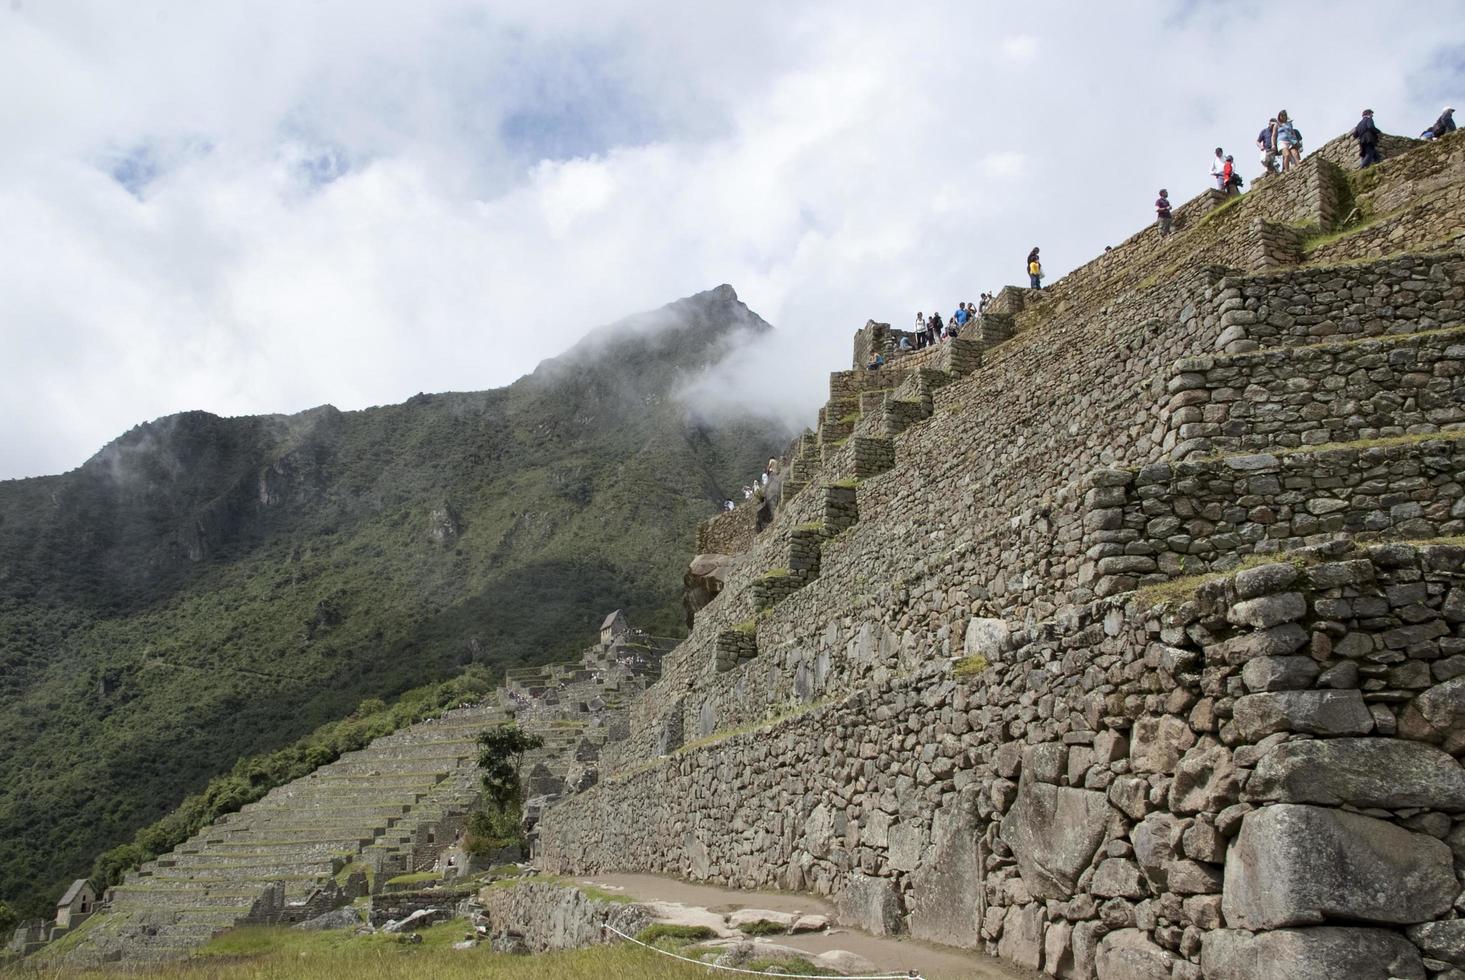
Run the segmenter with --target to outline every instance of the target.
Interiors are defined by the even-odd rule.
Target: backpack
[[[1239,172],[1233,171],[1229,183],[1232,186],[1239,188],[1243,185],[1244,181]]]

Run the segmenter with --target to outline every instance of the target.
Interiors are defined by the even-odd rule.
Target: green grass
[[[747,636],[756,634],[758,620],[754,619],[742,621],[733,625],[730,629],[734,632]]]
[[[861,484],[861,479],[853,477],[847,477],[832,482],[828,485],[831,487],[847,489],[857,489]]]
[[[827,528],[823,521],[812,521],[803,523],[796,526],[793,530],[799,532],[810,532],[819,534],[823,534]]]
[[[1435,441],[1454,442],[1465,438],[1465,428],[1440,432],[1411,434],[1295,447],[1277,447],[1265,450],[1254,450],[1195,457],[1185,462],[1217,462],[1225,459],[1256,455],[1268,455],[1283,457],[1343,450],[1353,451],[1409,445]]]
[[[364,873],[368,884],[368,889],[372,889],[374,884],[374,870],[369,864],[353,860],[342,867],[334,877],[335,882],[340,886],[344,887],[352,874],[358,871]]]
[[[847,425],[853,425],[857,423],[861,417],[861,412],[857,410],[843,416],[838,419],[839,423]]]
[[[802,959],[765,957],[751,960],[742,967],[752,971],[779,973],[800,976],[817,976],[826,975],[825,969]]]
[[[979,653],[962,658],[954,663],[952,669],[953,676],[960,678],[970,678],[981,674],[989,665],[987,659]]]
[[[768,580],[787,578],[791,575],[791,571],[786,567],[777,567],[769,569],[760,578]]]
[[[1231,568],[1175,578],[1165,582],[1142,587],[1134,592],[1134,600],[1143,607],[1150,608],[1163,604],[1188,599],[1201,587],[1209,583],[1223,580],[1245,570],[1267,564],[1288,563],[1302,569],[1317,563],[1317,559],[1308,555],[1288,552],[1280,553],[1270,552],[1247,555]]]
[[[441,873],[434,871],[424,871],[420,872],[403,874],[392,877],[385,882],[385,886],[397,886],[421,884],[427,882],[438,881],[442,879]]]
[[[742,923],[737,928],[746,935],[756,936],[786,935],[788,928],[769,921],[760,919],[755,921]]]
[[[651,944],[668,940],[676,944],[685,944],[703,941],[715,938],[717,933],[708,926],[694,926],[664,923],[655,923],[642,930],[636,937],[639,941]]]

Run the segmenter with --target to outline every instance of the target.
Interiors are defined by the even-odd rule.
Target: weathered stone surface
[[[1266,932],[1255,935],[1234,929],[1213,930],[1202,939],[1201,965],[1206,980],[1386,980],[1423,980],[1427,975],[1417,949],[1396,932],[1369,928],[1317,927]]]
[[[878,972],[874,963],[867,958],[847,950],[833,949],[815,956],[810,961],[814,966],[827,970],[853,975],[868,975]]]
[[[1413,699],[1405,708],[1399,719],[1399,735],[1406,738],[1442,743],[1446,751],[1457,754],[1465,750],[1465,675],[1434,686]]]
[[[1021,966],[1037,970],[1042,964],[1045,912],[1041,904],[1033,903],[1023,906],[1009,908],[1004,919],[1002,935],[998,945],[998,955]]]
[[[1120,858],[1107,858],[1098,865],[1089,889],[1095,896],[1108,897],[1141,898],[1146,894],[1146,889],[1140,869],[1133,861]]]
[[[1017,800],[1002,822],[1002,835],[1012,849],[1023,881],[1034,897],[1060,899],[1072,898],[1078,877],[1088,866],[1102,841],[1109,811],[1104,793],[1039,783],[1024,772],[1020,781]]]
[[[1279,656],[1275,657],[1257,657],[1247,662],[1242,671],[1242,679],[1249,691],[1256,692],[1306,689],[1312,686],[1320,671],[1318,665],[1312,658],[1304,656]]]
[[[964,656],[983,656],[990,664],[999,662],[1008,642],[1009,628],[1005,620],[990,618],[973,617],[969,621],[964,635],[963,648]]]
[[[1187,752],[1177,765],[1169,796],[1169,804],[1173,813],[1188,814],[1202,812],[1217,812],[1236,801],[1239,790],[1239,777],[1230,749],[1215,743],[1196,747]]]
[[[1278,745],[1261,758],[1246,788],[1246,799],[1253,801],[1320,804],[1330,806],[1348,805],[1360,808],[1424,808],[1453,812],[1465,811],[1465,769],[1445,752],[1420,742],[1381,738],[1342,738],[1322,740],[1297,740]]]
[[[1448,847],[1434,838],[1404,830],[1384,821],[1344,811],[1304,805],[1278,804],[1248,813],[1227,855],[1223,907],[1228,925],[1246,929],[1274,929],[1287,926],[1316,924],[1333,919],[1405,924],[1428,921],[1448,911],[1458,890]]]
[[[1195,742],[1195,735],[1183,719],[1170,715],[1141,718],[1134,725],[1130,747],[1130,759],[1132,768],[1138,773],[1167,773],[1173,771],[1180,758]]]
[[[1176,959],[1173,954],[1152,942],[1143,930],[1136,929],[1120,929],[1105,936],[1099,945],[1096,960],[1098,980],[1170,980]]]
[[[900,933],[902,925],[902,909],[900,893],[893,880],[858,874],[850,876],[836,901],[836,918],[842,923],[859,928],[876,935],[888,935]]]
[[[1249,741],[1255,741],[1279,731],[1331,736],[1368,734],[1373,729],[1373,719],[1358,690],[1315,690],[1310,691],[1285,691],[1249,694],[1237,699],[1233,711],[1233,719],[1241,737]]]
[[[1425,956],[1465,968],[1465,919],[1454,919],[1417,925],[1407,930],[1407,935]]]
[[[977,862],[977,822],[970,806],[958,805],[953,813],[944,811],[938,815],[935,828],[935,843],[931,859],[914,875],[909,922],[910,932],[914,937],[967,948],[978,948],[981,943],[979,916],[981,904],[981,878]]]
[[[364,920],[360,912],[354,906],[347,906],[326,913],[298,924],[295,928],[308,931],[317,930],[331,930],[347,928],[354,928],[361,925]]]
[[[1241,601],[1230,607],[1227,617],[1230,622],[1258,629],[1265,629],[1300,619],[1306,612],[1306,601],[1300,593],[1290,592]]]
[[[724,587],[730,570],[735,561],[730,555],[709,553],[696,555],[690,563],[684,577],[684,588],[683,603],[688,629],[694,625],[695,615],[720,593]]]
[[[746,908],[733,911],[727,919],[729,925],[734,928],[756,927],[762,924],[768,927],[776,927],[785,931],[791,930],[797,918],[794,914],[772,910],[752,908]]]
[[[1180,845],[1182,838],[1182,826],[1179,820],[1167,813],[1151,813],[1131,831],[1131,838],[1137,860],[1146,879],[1157,893],[1165,889],[1167,881],[1166,867],[1180,856]]]

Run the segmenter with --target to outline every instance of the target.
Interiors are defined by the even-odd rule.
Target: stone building
[[[94,912],[97,901],[97,896],[88,879],[77,879],[69,887],[57,903],[55,923],[58,929],[68,929],[77,926]]]
[[[606,616],[600,627],[600,643],[604,646],[611,646],[622,636],[630,631],[629,622],[622,609],[617,609]]]

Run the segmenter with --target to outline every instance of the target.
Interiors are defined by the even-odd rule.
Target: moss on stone
[[[986,670],[989,664],[986,658],[978,653],[962,658],[954,663],[952,669],[953,676],[960,678],[968,678],[976,676]]]

